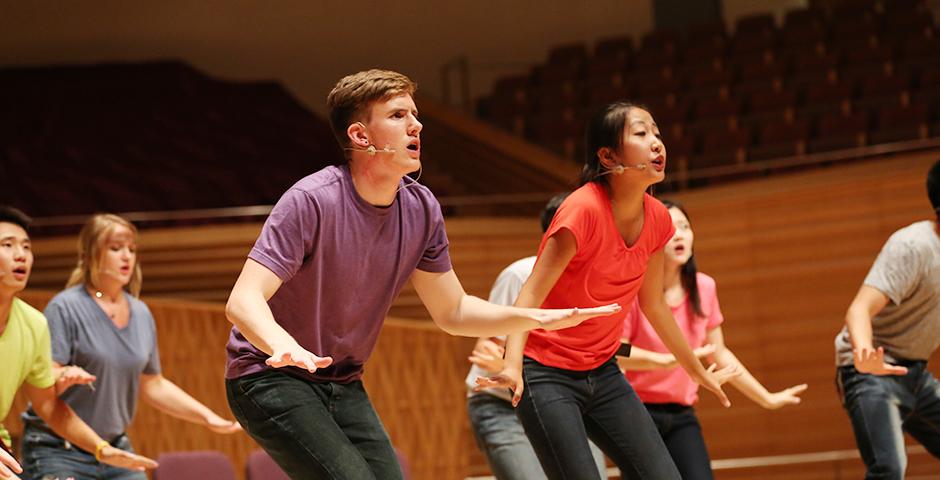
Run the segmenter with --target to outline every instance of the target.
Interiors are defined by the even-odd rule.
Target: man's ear
[[[365,125],[361,122],[356,121],[348,126],[347,130],[347,134],[353,146],[364,148],[368,147],[370,144],[366,131]]]

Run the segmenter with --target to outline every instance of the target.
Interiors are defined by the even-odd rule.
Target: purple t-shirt
[[[430,191],[420,184],[401,189],[390,207],[376,207],[367,202],[356,192],[347,166],[330,166],[300,180],[280,198],[248,257],[273,271],[284,283],[268,302],[276,321],[306,349],[320,356],[332,356],[333,364],[312,374],[295,367],[284,368],[289,373],[315,381],[349,382],[358,379],[374,347],[388,309],[415,269],[431,272],[445,272],[451,269],[446,233],[440,206]],[[226,378],[235,378],[269,369],[264,362],[269,356],[252,345],[234,326],[227,346],[228,354]]]

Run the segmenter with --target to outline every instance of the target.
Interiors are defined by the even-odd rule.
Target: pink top
[[[691,406],[698,400],[698,386],[680,366],[670,369],[658,370],[626,371],[626,378],[644,403],[675,403]],[[696,316],[693,312],[687,295],[680,305],[671,308],[674,317],[691,348],[698,348],[705,344],[707,333],[724,322],[718,300],[715,280],[700,271],[697,278],[702,310],[705,317]],[[636,348],[663,353],[670,353],[640,309],[638,301],[634,303],[624,323],[624,335]]]

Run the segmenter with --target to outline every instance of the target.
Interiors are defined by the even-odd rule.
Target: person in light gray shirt
[[[866,479],[903,479],[907,463],[903,432],[910,434],[934,456],[940,458],[940,383],[927,369],[927,361],[940,344],[940,229],[936,218],[914,223],[895,232],[884,245],[847,312],[844,327],[835,339],[837,371],[837,381],[844,406],[851,420],[859,450],[867,468]],[[940,215],[940,160],[930,168],[927,177],[928,196],[936,215]]]

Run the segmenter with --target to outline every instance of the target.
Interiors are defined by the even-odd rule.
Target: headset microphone
[[[381,149],[377,149],[374,145],[370,145],[366,148],[349,147],[343,149],[345,150],[354,151],[362,151],[366,152],[370,156],[374,156],[378,153],[394,153],[397,151],[395,149],[391,149],[389,145],[387,145]]]
[[[640,170],[645,170],[648,165],[644,164],[626,165],[618,164],[607,170],[598,176],[601,176],[613,173],[614,174],[619,175],[623,174],[626,170],[628,168]]]

